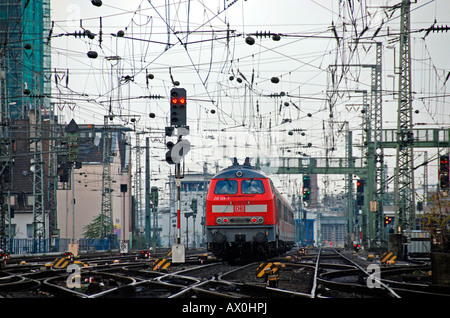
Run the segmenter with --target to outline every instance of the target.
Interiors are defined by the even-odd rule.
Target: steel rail
[[[369,277],[373,277],[373,279],[389,292],[393,297],[397,298],[401,298],[401,296],[396,293],[393,289],[388,286],[388,285],[381,281],[381,279],[369,273],[363,268],[360,265],[346,257],[336,250],[333,250],[343,258],[355,266],[363,272]]]
[[[312,298],[316,298],[317,282],[317,278],[319,270],[320,256],[322,249],[322,247],[320,247],[319,252],[318,251],[315,267],[313,282],[313,285],[311,289],[310,297]]]

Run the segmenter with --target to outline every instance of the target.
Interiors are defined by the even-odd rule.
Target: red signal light
[[[183,105],[186,103],[186,99],[184,98],[172,98],[171,101],[172,104],[176,104]]]
[[[187,106],[186,90],[183,88],[172,88],[170,94],[170,122],[172,126],[178,126],[176,127],[186,126],[187,119],[186,104]]]

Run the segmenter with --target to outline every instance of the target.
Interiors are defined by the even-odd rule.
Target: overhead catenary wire
[[[134,75],[135,82],[120,83],[110,89],[115,90],[123,85],[130,90],[132,86],[148,92],[148,96],[156,94],[162,95],[172,83],[160,75],[167,74],[168,65],[166,61],[172,57],[180,56],[180,48],[186,55],[186,63],[176,60],[176,65],[170,65],[178,77],[191,73],[197,74],[199,81],[187,84],[193,93],[191,105],[196,108],[196,114],[207,114],[196,123],[198,129],[204,128],[206,116],[218,121],[217,126],[232,126],[237,123],[248,124],[246,128],[254,126],[255,118],[250,115],[252,111],[257,112],[256,103],[261,121],[274,126],[288,124],[282,122],[284,113],[293,119],[299,117],[290,124],[305,124],[305,120],[309,120],[307,113],[326,118],[330,110],[325,104],[325,92],[328,86],[323,80],[321,84],[316,84],[313,80],[329,75],[328,62],[337,49],[329,44],[336,44],[334,36],[327,25],[314,25],[315,30],[304,32],[304,27],[297,33],[289,31],[289,23],[279,23],[277,33],[282,34],[282,41],[274,46],[270,39],[257,41],[253,47],[248,47],[243,40],[245,33],[249,31],[256,36],[258,27],[244,19],[240,26],[236,28],[226,14],[221,17],[219,25],[213,25],[211,17],[218,11],[212,12],[206,3],[201,3],[208,14],[203,17],[202,23],[191,19],[194,2],[169,1],[170,9],[170,27],[175,28],[171,35],[170,49],[161,51],[167,45],[167,41],[158,41],[158,37],[168,32],[161,32],[161,18],[151,15],[152,29],[147,29],[150,15],[156,12],[153,8],[145,8],[142,0],[138,9],[128,11],[134,14],[133,19],[129,19],[127,31],[123,38],[111,35],[117,45],[128,45],[128,54],[119,53],[123,59],[123,74]],[[268,71],[270,63],[282,66],[277,74],[283,81],[290,92],[286,96],[303,101],[297,112],[292,113],[296,106],[278,108],[280,103],[269,97],[270,93],[278,92],[280,85],[270,85],[271,76]],[[139,97],[146,94],[134,94],[128,95],[123,91],[120,102],[130,102],[130,111],[140,112],[140,109],[157,109],[164,112],[164,100],[153,100]],[[347,11],[354,28],[356,25],[358,36],[365,39],[373,34],[368,31],[362,32],[371,21],[360,5],[359,10]],[[285,54],[285,50],[312,39],[316,41],[327,41],[326,50],[299,52],[295,54]],[[348,88],[358,85],[369,86],[360,70],[345,69],[340,81]],[[231,82],[227,79],[231,71],[239,70],[248,80],[247,84],[239,86],[236,81]],[[142,72],[155,72],[157,81],[150,81],[150,87],[142,83]],[[394,27],[387,36],[386,28],[389,24],[389,18],[383,21],[384,28],[377,35],[378,39],[395,36]],[[355,38],[355,32],[338,33],[338,37],[346,43]],[[355,61],[362,61],[366,54],[358,55],[362,48],[354,45],[350,52],[354,52]],[[218,105],[216,115],[212,118],[208,104],[211,100]],[[345,102],[339,101],[331,109],[335,115],[345,106]],[[104,23],[104,37],[102,47],[107,50],[108,30]],[[107,92],[93,96],[96,104],[105,99]],[[309,79],[302,82],[297,80],[300,73],[309,75]],[[141,49],[136,50],[138,42],[146,43],[144,56]],[[154,7],[160,12],[166,8],[153,0]],[[144,99],[151,102],[140,108],[134,106]],[[245,98],[245,108],[240,108],[240,98]],[[358,123],[358,114],[348,114],[355,117],[351,121]],[[273,113],[267,109],[275,106],[279,110]],[[352,60],[352,55],[347,54],[344,62]],[[280,115],[278,124],[274,119],[275,113]],[[188,3],[190,7],[189,24],[187,19]],[[91,74],[101,73],[102,69],[95,69]],[[335,6],[329,14],[338,13]],[[134,18],[143,17],[143,23]],[[132,33],[130,25],[136,22]],[[178,42],[175,35],[184,40]],[[284,32],[280,32],[283,26],[287,27]],[[303,94],[292,94],[299,90]],[[238,7],[244,8],[244,1]],[[103,21],[109,18],[105,13]],[[231,106],[237,111],[231,113]],[[211,54],[206,54],[206,46]],[[87,21],[95,21],[94,17]],[[311,65],[303,65],[307,61]],[[344,46],[338,50],[344,51]],[[158,120],[159,125],[165,125]],[[339,100],[343,97],[336,95]],[[290,65],[283,69],[283,65]]]

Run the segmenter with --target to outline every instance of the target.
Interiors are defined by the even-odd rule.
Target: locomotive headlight
[[[263,224],[264,222],[264,218],[262,217],[253,217],[251,220],[253,224]]]
[[[224,224],[228,223],[229,219],[228,221],[228,218],[223,217],[220,217],[216,218],[216,223],[219,224]]]

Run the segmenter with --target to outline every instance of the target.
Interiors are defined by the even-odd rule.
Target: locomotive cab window
[[[238,185],[236,180],[230,180],[224,179],[226,180],[218,180],[215,187],[214,192],[216,194],[237,194],[238,189]]]
[[[261,194],[265,192],[264,186],[262,181],[260,180],[255,180],[251,179],[249,180],[242,180],[241,187],[241,192],[244,194]]]

